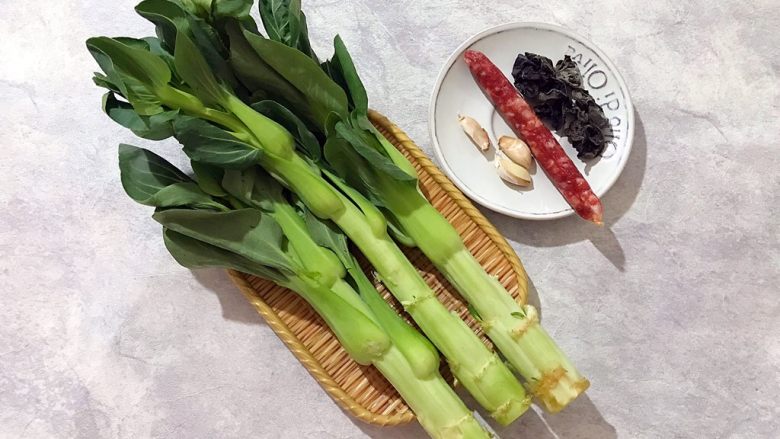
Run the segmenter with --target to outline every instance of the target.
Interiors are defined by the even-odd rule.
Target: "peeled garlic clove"
[[[458,115],[459,123],[464,131],[475,145],[483,152],[487,151],[490,148],[491,144],[489,137],[485,129],[481,127],[476,120],[468,116]]]
[[[498,143],[500,150],[511,160],[515,163],[527,169],[530,168],[533,158],[530,149],[525,142],[516,138],[508,136],[503,136],[499,139]]]
[[[503,155],[497,156],[496,164],[497,172],[502,179],[514,185],[525,187],[530,186],[531,182],[531,177],[527,169],[519,165]]]

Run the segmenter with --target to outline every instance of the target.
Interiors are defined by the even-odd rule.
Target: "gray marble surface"
[[[616,186],[604,198],[608,228],[598,230],[575,218],[546,222],[525,222],[487,213],[522,257],[541,303],[546,326],[594,384],[586,395],[558,416],[530,412],[514,425],[497,431],[505,438],[780,438],[779,198],[780,6],[777,0],[731,1],[464,1],[313,1],[304,1],[316,47],[322,51],[337,31],[350,46],[369,89],[372,105],[389,116],[430,152],[426,119],[429,94],[441,63],[462,40],[485,27],[509,21],[542,21],[567,26],[589,37],[609,55],[625,76],[636,106],[638,126],[632,157]],[[95,66],[84,48],[84,39],[97,34],[143,36],[151,27],[132,12],[135,1],[74,0],[43,5],[17,0],[0,0],[0,205],[0,437],[15,438],[180,438],[424,438],[418,425],[381,429],[355,422],[326,395],[218,270],[191,272],[176,265],[165,251],[149,209],[135,204],[121,192],[116,164],[116,143],[125,141],[173,152],[174,144],[141,142],[100,114],[100,93],[89,81]]]

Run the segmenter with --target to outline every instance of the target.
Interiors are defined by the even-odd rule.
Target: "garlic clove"
[[[483,152],[490,150],[491,143],[490,139],[485,129],[474,119],[468,116],[464,116],[459,114],[458,117],[461,127],[475,145]]]
[[[499,148],[510,160],[526,169],[529,169],[532,163],[533,158],[530,149],[525,142],[516,138],[508,136],[502,136],[498,142]]]
[[[495,163],[499,176],[505,181],[515,185],[525,187],[530,186],[531,182],[531,177],[527,169],[519,165],[503,155],[498,155]]]

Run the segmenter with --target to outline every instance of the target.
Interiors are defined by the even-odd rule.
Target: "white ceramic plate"
[[[587,89],[602,107],[612,126],[613,138],[602,157],[585,162],[576,157],[576,150],[565,140],[556,135],[563,147],[583,174],[596,194],[601,198],[614,183],[624,168],[630,152],[634,129],[634,111],[625,83],[609,59],[589,41],[561,27],[539,23],[511,23],[485,30],[470,38],[456,49],[441,70],[432,95],[429,112],[429,123],[433,146],[438,159],[444,170],[458,187],[473,200],[490,209],[513,217],[538,220],[559,218],[573,214],[572,210],[541,169],[534,165],[531,171],[533,182],[532,188],[518,188],[504,183],[497,175],[493,161],[493,153],[483,154],[472,144],[459,125],[457,115],[462,114],[473,117],[487,130],[495,144],[498,136],[514,134],[479,89],[463,59],[464,50],[471,49],[482,51],[499,67],[512,82],[511,72],[517,53],[533,52],[550,58],[554,63],[568,53],[578,63]]]

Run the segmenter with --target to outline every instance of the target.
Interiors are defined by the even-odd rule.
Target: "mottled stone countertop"
[[[545,222],[521,221],[486,212],[521,256],[541,302],[545,325],[593,383],[587,394],[558,416],[531,411],[512,426],[497,431],[505,438],[780,438],[780,143],[780,3],[776,0],[730,1],[465,1],[309,1],[304,2],[315,46],[321,53],[337,31],[351,47],[375,108],[389,116],[430,153],[427,118],[429,96],[441,64],[462,41],[483,28],[510,21],[540,21],[563,25],[589,37],[612,59],[626,79],[636,107],[637,129],[633,153],[619,182],[604,198],[608,228],[598,229],[574,218]],[[418,425],[384,429],[363,425],[338,408],[232,286],[223,271],[191,272],[178,266],[163,248],[158,225],[149,218],[151,211],[127,199],[119,184],[115,144],[128,141],[161,151],[174,145],[140,141],[100,113],[100,93],[89,80],[96,67],[83,46],[88,35],[148,35],[151,26],[133,13],[134,0],[74,0],[45,5],[16,0],[0,0],[0,206],[0,438],[364,438],[424,438]]]

